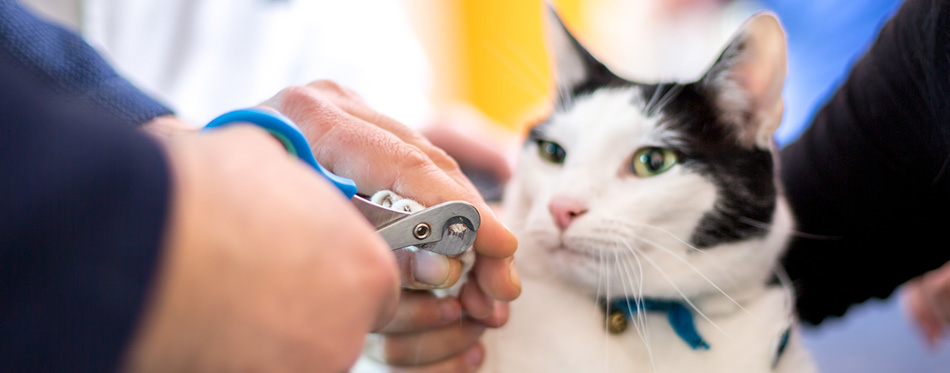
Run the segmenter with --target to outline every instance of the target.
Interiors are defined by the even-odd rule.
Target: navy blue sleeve
[[[134,333],[158,263],[169,207],[171,185],[169,170],[160,144],[132,125],[166,111],[113,74],[90,50],[75,38],[30,19],[10,1],[0,0],[0,371],[95,372],[115,371]]]
[[[12,62],[20,65],[33,77],[49,88],[68,95],[82,98],[83,104],[93,106],[131,125],[140,125],[158,116],[170,114],[170,110],[132,85],[116,73],[100,55],[77,35],[60,27],[43,21],[21,7],[16,1],[0,0],[0,47]]]

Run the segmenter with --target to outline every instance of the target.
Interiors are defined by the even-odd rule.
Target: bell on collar
[[[609,300],[602,298],[597,301],[603,308],[606,315],[606,325],[608,332],[615,335],[624,332],[627,328],[631,317],[640,312],[658,312],[666,315],[669,323],[675,333],[694,350],[708,350],[710,346],[697,331],[691,310],[680,302],[668,300],[644,298],[639,299],[621,298]]]
[[[615,309],[606,314],[607,319],[606,323],[607,329],[610,333],[615,335],[623,333],[628,327],[628,322],[626,313],[621,310]]]

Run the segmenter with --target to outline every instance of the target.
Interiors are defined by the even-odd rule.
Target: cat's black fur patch
[[[663,125],[679,134],[677,144],[667,144],[670,149],[676,152],[682,166],[689,168],[711,180],[717,188],[717,199],[712,210],[703,216],[689,242],[697,248],[707,248],[717,245],[766,235],[776,206],[778,192],[774,183],[774,166],[771,153],[755,147],[742,146],[736,137],[736,128],[742,123],[725,123],[720,109],[715,105],[717,92],[713,89],[700,83],[643,85],[625,80],[611,73],[580,83],[571,93],[573,97],[558,104],[558,110],[565,111],[570,109],[565,105],[604,88],[620,88],[639,89],[643,95],[636,101],[649,103],[644,109],[646,116],[659,116]],[[531,129],[528,141],[544,138],[545,120]]]
[[[680,85],[676,97],[658,109],[662,125],[678,133],[678,144],[672,146],[679,153],[682,166],[689,168],[706,177],[716,185],[718,197],[713,209],[702,218],[690,241],[697,247],[703,248],[765,235],[776,205],[777,191],[774,181],[774,167],[771,153],[765,150],[741,145],[736,136],[736,128],[745,123],[726,123],[722,113],[715,103],[719,91],[699,83]],[[644,86],[643,92],[645,99],[650,99],[658,85]]]

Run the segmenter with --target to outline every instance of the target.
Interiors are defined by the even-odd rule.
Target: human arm
[[[5,369],[20,371],[102,371],[113,370],[133,331],[159,257],[171,180],[159,145],[125,123],[93,106],[50,88],[0,50],[0,144],[0,294],[0,342],[4,347],[0,352]]]
[[[309,170],[295,165],[264,132],[232,135],[233,131],[173,140],[172,146],[161,143],[134,128],[146,121],[158,128],[182,128],[169,111],[121,79],[86,44],[70,33],[37,20],[11,2],[1,2],[0,13],[0,72],[3,100],[3,196],[0,202],[0,252],[3,277],[0,319],[4,368],[20,371],[110,371],[122,364],[133,370],[160,370],[164,367],[203,366],[276,366],[281,362],[342,370],[354,360],[366,332],[388,318],[396,292],[395,269],[391,254],[360,216],[330,199],[308,213],[323,216],[323,220],[305,216],[288,222],[308,202],[338,195]],[[300,254],[301,245],[309,245],[319,263],[308,266],[320,272],[321,282],[284,264],[291,253]],[[267,314],[261,308],[281,306],[302,310],[315,303],[339,307],[313,310],[320,314]],[[207,209],[210,203],[241,192],[263,198],[281,190],[272,202],[245,198]],[[229,159],[270,149],[269,156],[222,170]],[[274,247],[260,244],[281,228],[294,233],[281,236],[291,244]],[[225,249],[245,249],[247,255],[234,260],[213,263]],[[257,229],[237,230],[230,223],[242,216]],[[283,295],[279,302],[245,303],[252,299],[262,300],[262,293]],[[333,227],[351,239],[324,242]],[[255,164],[275,177],[260,180]],[[215,349],[187,344],[196,340],[206,341]],[[188,354],[170,347],[195,346]],[[296,321],[308,328],[289,328]]]
[[[946,172],[950,135],[946,120],[950,115],[950,64],[947,57],[950,53],[950,7],[940,1],[909,0],[885,26],[868,52],[855,65],[848,78],[816,116],[811,126],[799,139],[781,151],[781,175],[789,201],[803,234],[793,239],[783,263],[797,289],[797,308],[801,319],[816,324],[828,316],[841,315],[853,304],[875,297],[887,297],[901,283],[941,265],[950,258],[950,251],[932,243],[946,241],[941,233],[950,222],[950,181]]]
[[[123,82],[76,36],[36,19],[11,0],[0,3],[0,135],[0,190],[0,294],[1,355],[6,370],[101,371],[113,369],[133,330],[157,260],[164,223],[169,182],[160,147],[132,128],[146,119],[169,111]]]
[[[162,143],[71,96],[50,91],[23,72],[0,64],[0,84],[7,89],[0,104],[3,119],[0,169],[4,178],[0,212],[0,264],[2,268],[0,315],[3,366],[18,371],[109,371],[122,362],[130,370],[160,371],[190,368],[233,368],[295,366],[312,370],[343,371],[362,347],[363,335],[389,319],[397,293],[396,267],[389,249],[358,214],[321,178],[285,153],[277,142],[256,128],[237,128],[172,139]],[[117,361],[128,350],[128,361]],[[127,350],[133,334],[135,344]]]

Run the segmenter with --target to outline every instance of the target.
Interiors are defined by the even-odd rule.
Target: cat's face
[[[556,275],[600,296],[638,295],[675,299],[735,288],[750,280],[764,284],[792,225],[775,183],[770,137],[781,116],[781,90],[785,68],[784,37],[774,17],[759,16],[751,20],[701,81],[688,84],[639,84],[619,78],[585,52],[555,20],[552,37],[557,51],[558,83],[561,96],[555,112],[532,130],[520,156],[517,174],[508,191],[505,208],[510,225],[520,234],[519,266],[528,271]]]

